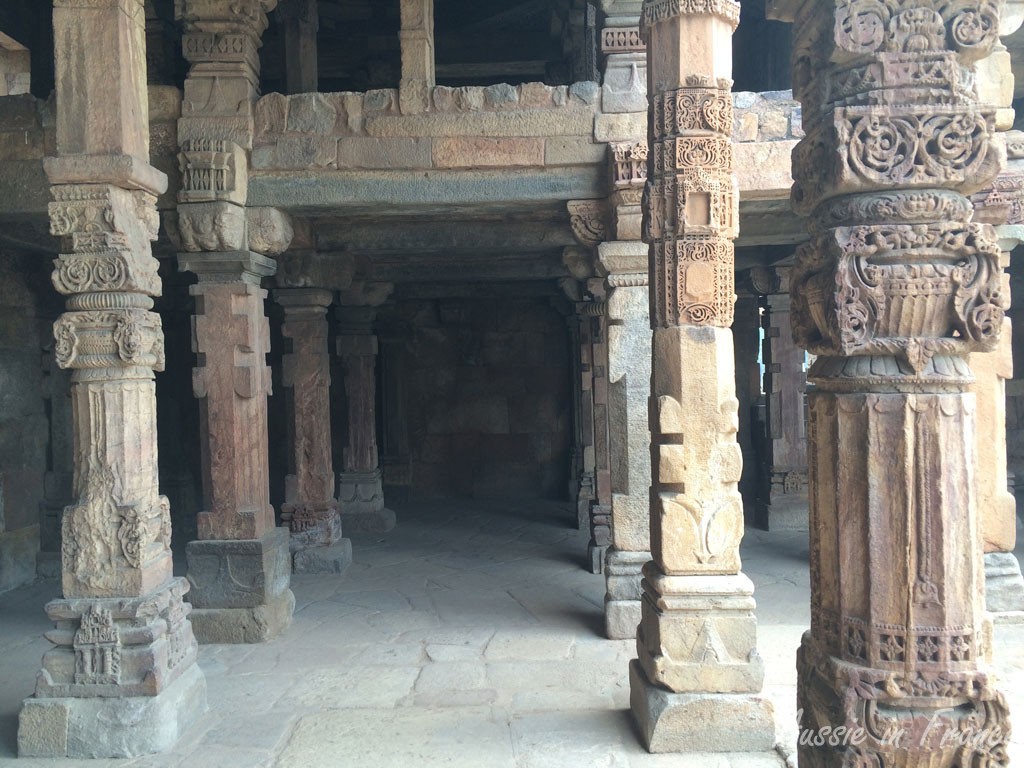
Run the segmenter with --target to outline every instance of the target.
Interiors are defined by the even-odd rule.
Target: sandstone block
[[[280,596],[287,590],[290,582],[291,562],[289,550],[289,532],[283,528],[276,528],[261,539],[232,541],[226,540],[192,541],[187,545],[188,579],[191,585],[189,600],[195,608],[254,608]]]
[[[598,116],[595,122],[594,131],[595,139],[600,142],[627,141],[634,141],[647,137],[647,113],[620,113],[618,114],[603,114]]]
[[[762,698],[731,694],[710,695],[673,693],[649,683],[637,662],[630,663],[631,708],[645,746],[651,753],[700,752],[755,752],[772,750],[775,742],[774,711],[770,702]]]
[[[338,144],[337,164],[338,169],[421,169],[430,168],[432,164],[432,153],[431,140],[422,138],[386,139],[363,137],[342,138]]]
[[[536,110],[472,113],[449,113],[398,117],[394,116],[371,116],[366,119],[366,130],[369,135],[381,138],[475,136],[512,137],[582,136],[592,134],[594,116],[592,111],[578,108],[546,111]]]
[[[194,609],[190,616],[196,640],[202,644],[248,644],[265,642],[279,635],[291,625],[296,598],[289,588],[268,602],[252,608]]]
[[[255,129],[258,141],[261,136],[275,135],[282,133],[286,130],[289,101],[287,97],[279,93],[271,93],[260,99],[255,106]]]
[[[319,573],[325,573],[344,574],[352,564],[352,545],[350,539],[343,539],[330,547],[321,547],[296,551],[293,557],[294,567],[294,572],[306,574]]]
[[[287,131],[308,134],[328,134],[333,131],[337,117],[337,113],[333,105],[321,93],[308,93],[290,97],[288,101],[287,126]]]
[[[555,137],[547,139],[545,143],[544,164],[552,166],[569,165],[590,165],[603,162],[608,154],[605,144],[595,143],[590,138],[569,137]]]
[[[433,164],[439,168],[514,167],[543,166],[545,153],[544,138],[509,138],[457,137],[436,139],[433,144]]]

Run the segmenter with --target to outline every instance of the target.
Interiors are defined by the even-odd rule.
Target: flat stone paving
[[[602,639],[604,580],[583,570],[588,535],[571,528],[573,515],[567,503],[447,501],[399,505],[397,529],[386,535],[353,535],[354,563],[346,575],[295,576],[296,620],[284,636],[261,646],[202,646],[199,660],[208,680],[210,711],[171,754],[128,760],[90,760],[90,767],[201,768],[434,768],[779,768],[795,742],[795,648],[810,619],[806,533],[749,531],[743,546],[744,568],[758,587],[759,647],[767,665],[765,692],[775,703],[780,754],[648,755],[639,745],[628,714],[627,662],[636,654],[632,642]],[[50,628],[42,606],[59,592],[59,583],[47,581],[0,596],[0,765],[63,768],[82,761],[16,759],[16,722],[21,699],[31,691],[41,655],[50,646],[41,635]],[[1013,713],[1024,713],[1024,625],[1000,624],[996,631],[996,657]],[[1024,759],[1024,736],[1016,735],[1011,755]]]

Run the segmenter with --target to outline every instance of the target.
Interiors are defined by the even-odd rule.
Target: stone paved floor
[[[344,577],[304,576],[293,579],[298,608],[293,626],[284,636],[263,646],[203,646],[199,660],[208,680],[210,711],[171,754],[125,761],[89,761],[91,767],[134,766],[149,768],[369,768],[454,766],[468,768],[779,768],[778,755],[650,756],[638,744],[628,716],[627,662],[634,656],[633,643],[602,640],[603,579],[583,571],[587,537],[570,527],[572,516],[566,504],[497,502],[440,502],[399,508],[399,528],[390,535],[354,537],[355,563]],[[781,753],[788,754],[795,739],[795,649],[809,620],[806,534],[750,531],[744,544],[744,567],[758,587],[759,646],[767,668],[765,692],[775,703]],[[82,765],[79,761],[14,760],[17,714],[22,697],[31,690],[49,626],[41,608],[59,589],[54,581],[0,595],[0,765],[34,768]],[[1024,625],[999,625],[996,634],[997,655],[1014,711],[1024,712]],[[1018,736],[1013,748],[1024,758],[1024,736]]]

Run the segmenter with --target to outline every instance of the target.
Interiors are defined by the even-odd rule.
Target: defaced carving
[[[227,202],[181,204],[178,209],[178,228],[183,248],[188,252],[221,251],[237,251],[246,250],[248,246],[246,222],[246,208]]]

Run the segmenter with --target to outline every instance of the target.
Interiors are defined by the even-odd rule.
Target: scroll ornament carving
[[[797,342],[815,354],[865,355],[898,354],[918,372],[936,352],[962,354],[994,348],[1007,304],[999,262],[1000,252],[989,226],[977,224],[963,225],[954,222],[928,225],[893,225],[842,227],[799,248],[793,278],[795,289],[792,317]],[[924,253],[936,254],[932,261],[920,262],[912,257]]]
[[[966,0],[933,0],[929,2],[909,4],[887,0],[840,0],[836,3],[834,43],[842,50],[857,55],[889,53],[923,54],[950,50],[960,54],[967,63],[987,56],[998,37],[1000,22],[999,4],[993,0],[970,2]]]
[[[114,367],[143,366],[162,371],[165,365],[162,326],[159,315],[143,310],[128,309],[90,312],[67,312],[54,323],[55,355],[58,366],[64,369],[96,369]]]
[[[219,0],[175,0],[175,18],[185,23],[187,31],[200,30],[219,31],[225,28],[248,32],[258,38],[268,26],[267,14],[277,6],[279,0],[230,0],[226,2]]]
[[[157,261],[151,256],[150,242],[156,239],[159,227],[155,206],[155,197],[147,193],[129,191],[102,185],[65,185],[52,187],[54,200],[49,206],[51,233],[63,239],[67,252],[54,261],[53,285],[64,295],[92,292],[131,292],[157,297],[161,292]]]
[[[734,109],[731,92],[732,82],[725,79],[713,82],[707,77],[691,76],[684,88],[659,94],[653,99],[654,111],[654,134],[656,138],[668,138],[695,131],[712,131],[728,136],[732,134]]]
[[[604,201],[585,200],[583,201],[569,201],[568,207],[573,234],[581,245],[592,248],[608,240],[607,211]]]
[[[871,107],[853,107],[835,110],[835,121],[828,134],[821,128],[805,137],[794,151],[794,206],[801,214],[810,214],[817,201],[838,194],[853,194],[896,187],[918,188],[941,187],[969,194],[982,188],[993,180],[1005,163],[1004,144],[995,138],[994,113],[941,107],[915,107],[913,113],[892,114],[891,110]]]

